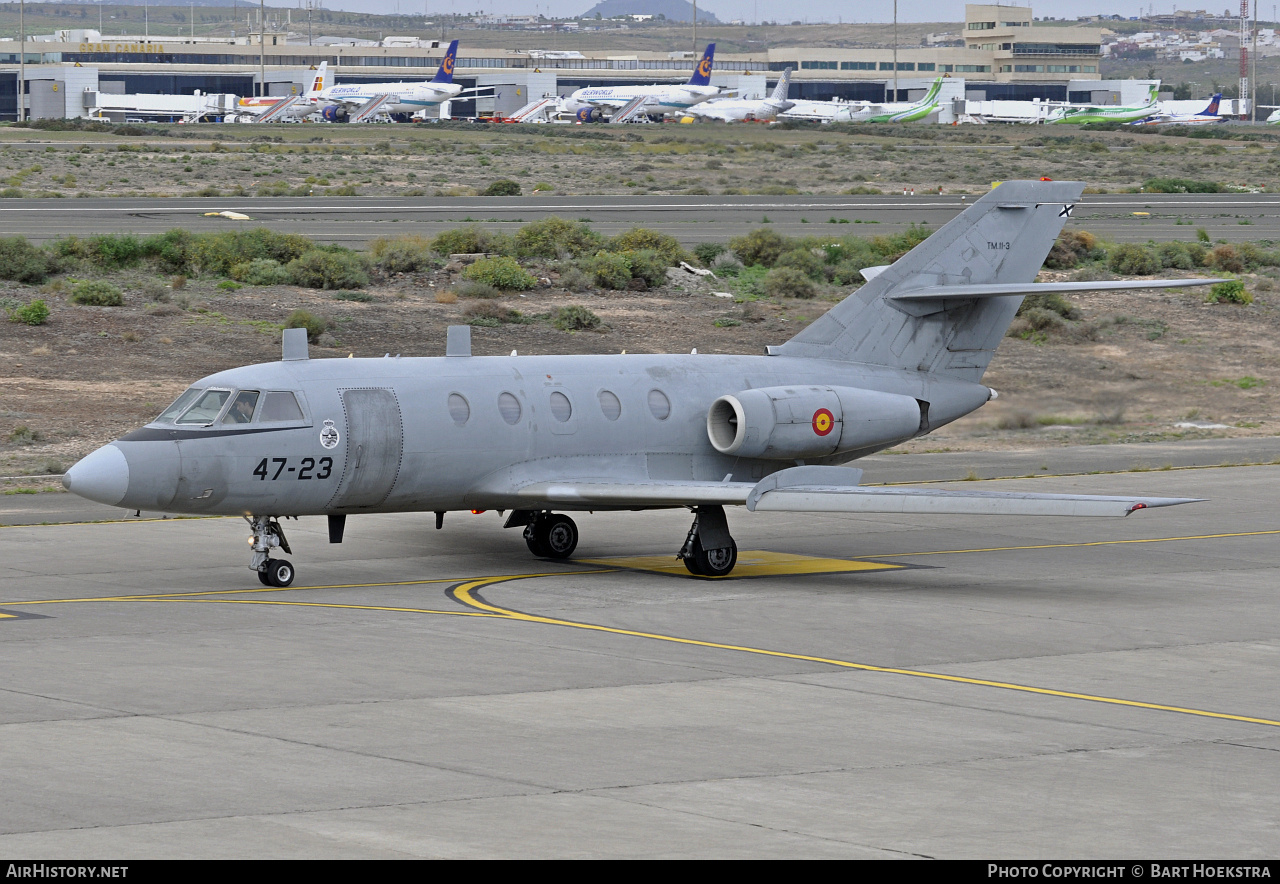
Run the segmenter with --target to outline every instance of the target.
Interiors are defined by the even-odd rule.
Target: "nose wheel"
[[[249,568],[256,572],[261,583],[266,586],[283,588],[292,584],[296,571],[288,560],[270,558],[270,552],[276,548],[291,554],[291,550],[279,523],[274,517],[255,516],[246,518],[253,532],[248,540],[253,552]]]
[[[691,574],[709,577],[725,577],[736,567],[738,551],[735,542],[729,533],[723,507],[717,506],[706,506],[694,508],[695,518],[683,547],[677,555]]]

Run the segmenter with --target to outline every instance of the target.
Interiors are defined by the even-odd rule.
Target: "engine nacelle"
[[[589,105],[579,109],[575,115],[577,121],[582,123],[595,122],[599,122],[602,118],[601,111],[597,108]]]
[[[328,105],[323,108],[321,112],[322,119],[329,122],[341,122],[346,120],[348,116],[346,109],[341,105]]]
[[[922,423],[922,404],[913,397],[856,388],[821,386],[757,388],[718,398],[707,412],[707,433],[714,448],[722,454],[753,458],[780,459],[815,459],[866,448],[891,445],[917,435]]]

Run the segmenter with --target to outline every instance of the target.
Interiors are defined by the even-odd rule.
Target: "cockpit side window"
[[[192,387],[182,393],[156,420],[156,422],[164,422],[171,421],[185,410],[195,399],[202,392],[202,388]]]
[[[237,393],[225,415],[222,420],[222,424],[246,424],[252,421],[255,409],[260,395],[258,391],[243,390]]]
[[[227,389],[209,389],[202,392],[176,422],[178,424],[188,424],[207,425],[213,423],[217,418],[223,406],[231,395],[231,391]]]
[[[304,416],[293,393],[285,391],[272,391],[265,393],[259,416],[260,422],[277,422],[302,420]]]

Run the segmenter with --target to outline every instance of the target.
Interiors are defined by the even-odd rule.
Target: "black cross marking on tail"
[[[1072,213],[1075,205],[1064,205],[1062,209],[1059,213],[1058,217],[1064,217],[1068,218],[1072,217]]]

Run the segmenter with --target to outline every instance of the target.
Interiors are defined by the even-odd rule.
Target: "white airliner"
[[[765,99],[713,99],[701,104],[689,108],[688,113],[693,116],[727,122],[772,120],[780,113],[792,108],[795,103],[787,99],[791,68],[784,71],[771,96]]]
[[[722,94],[722,87],[711,86],[709,82],[713,63],[715,44],[710,43],[693,74],[684,85],[658,84],[642,86],[589,87],[577,90],[561,101],[560,112],[573,113],[581,123],[602,119],[602,110],[616,111],[631,105],[642,107],[645,115],[683,115],[693,106]]]
[[[1213,95],[1207,107],[1198,113],[1185,114],[1167,113],[1158,113],[1140,120],[1127,124],[1133,126],[1193,125],[1203,125],[1220,123],[1224,121],[1224,117],[1219,114],[1219,105],[1221,98],[1221,92]]]
[[[484,90],[463,90],[462,86],[453,82],[453,77],[458,41],[454,40],[450,44],[435,77],[429,81],[336,85],[323,89],[316,99],[322,118],[331,122],[366,119],[376,113],[393,114],[427,112],[464,95],[470,96]]]
[[[327,76],[327,61],[323,61],[316,69],[310,88],[300,96],[278,96],[246,97],[239,100],[237,107],[242,122],[247,120],[250,114],[262,121],[267,118],[274,122],[292,119],[302,119],[316,112],[317,108],[315,103],[324,89]]]

